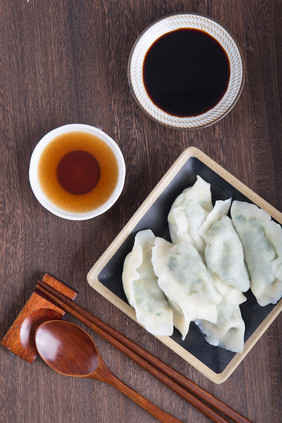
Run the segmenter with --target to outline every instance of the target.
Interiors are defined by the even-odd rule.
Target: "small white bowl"
[[[48,133],[39,141],[34,150],[31,157],[29,171],[29,179],[32,190],[35,196],[42,206],[55,215],[68,220],[86,220],[97,216],[107,211],[117,200],[120,195],[124,185],[125,175],[125,164],[123,156],[118,146],[113,139],[101,130],[93,126],[82,124],[69,124],[56,128]],[[116,185],[113,192],[106,202],[94,209],[86,212],[73,212],[62,209],[52,202],[45,194],[40,183],[38,173],[39,162],[42,154],[46,147],[56,138],[61,135],[74,132],[85,132],[96,136],[106,143],[110,147],[116,158],[118,166],[118,176]]]
[[[243,62],[238,45],[228,31],[215,21],[209,18],[196,14],[177,14],[162,18],[151,25],[139,36],[134,45],[130,54],[128,66],[128,75],[129,85],[133,96],[138,105],[154,120],[168,127],[183,129],[190,129],[204,127],[211,125],[223,118],[233,108],[240,96],[243,87],[244,79],[244,69]],[[155,105],[147,93],[143,79],[143,65],[146,54],[154,42],[162,36],[173,31],[186,28],[200,30],[208,34],[219,42],[229,58],[230,68],[230,75],[228,87],[222,99],[211,109],[206,112],[196,116],[186,117],[179,117],[168,114]]]

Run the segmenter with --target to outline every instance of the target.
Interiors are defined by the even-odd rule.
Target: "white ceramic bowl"
[[[233,38],[226,29],[212,19],[196,14],[176,14],[161,19],[149,26],[139,37],[136,41],[133,47],[129,58],[128,69],[128,75],[129,85],[133,96],[141,108],[153,119],[162,124],[173,128],[186,129],[198,128],[208,126],[223,118],[233,107],[237,101],[241,93],[244,81],[244,70],[243,61],[237,44]],[[146,91],[143,79],[143,67],[145,56],[149,49],[156,40],[165,34],[183,28],[197,29],[205,32],[217,40],[225,51],[229,59],[230,67],[230,77],[227,89],[223,97],[216,106],[204,113],[196,116],[188,117],[179,117],[171,115],[162,110],[153,103]]]
[[[29,171],[29,178],[31,187],[34,194],[38,201],[49,211],[55,215],[68,220],[86,220],[97,216],[108,210],[116,201],[120,195],[124,185],[125,173],[125,164],[123,156],[118,146],[113,139],[101,130],[93,126],[81,124],[69,124],[57,128],[48,133],[39,141],[34,150],[31,157]],[[85,132],[96,136],[106,143],[110,147],[116,158],[118,166],[118,178],[114,190],[108,200],[100,206],[92,210],[85,212],[73,212],[62,209],[52,202],[46,195],[41,186],[38,175],[38,167],[41,156],[47,145],[60,135],[75,132]]]

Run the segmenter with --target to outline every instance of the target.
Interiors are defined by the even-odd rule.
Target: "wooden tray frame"
[[[193,147],[188,147],[180,156],[163,177],[119,234],[91,269],[87,276],[88,283],[98,292],[116,306],[137,323],[136,317],[134,309],[114,294],[98,280],[98,275],[137,225],[137,224],[176,175],[189,158],[195,157],[227,181],[227,182],[261,208],[268,212],[276,221],[282,224],[282,215],[280,212],[232,175],[197,148]],[[282,299],[273,309],[253,333],[245,343],[243,352],[235,355],[222,373],[216,373],[191,354],[181,346],[169,337],[156,337],[163,343],[195,368],[201,373],[213,382],[218,384],[223,382],[230,376],[259,339],[282,310]]]

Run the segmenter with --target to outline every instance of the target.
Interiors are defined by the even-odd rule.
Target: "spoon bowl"
[[[103,361],[97,348],[92,339],[85,330],[74,324],[66,321],[58,320],[53,320],[42,323],[38,328],[35,337],[35,341],[38,352],[41,357],[52,369],[61,374],[68,376],[90,378],[103,381],[113,386],[122,392],[162,422],[171,423],[181,423],[180,421],[162,410],[128,386],[114,375],[107,367]]]
[[[36,333],[36,346],[40,355],[47,364],[54,370],[64,375],[78,377],[87,377],[97,369],[99,361],[97,348],[87,333],[78,326],[64,321],[62,325],[56,320],[49,321],[39,327]]]

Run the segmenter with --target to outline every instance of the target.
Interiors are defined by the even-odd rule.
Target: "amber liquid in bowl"
[[[79,213],[87,212],[96,209],[105,203],[110,197],[116,186],[118,178],[118,164],[115,155],[110,147],[101,139],[97,136],[86,132],[69,132],[61,135],[57,137],[46,147],[41,156],[38,168],[38,173],[40,184],[45,194],[52,203],[63,210]]]

